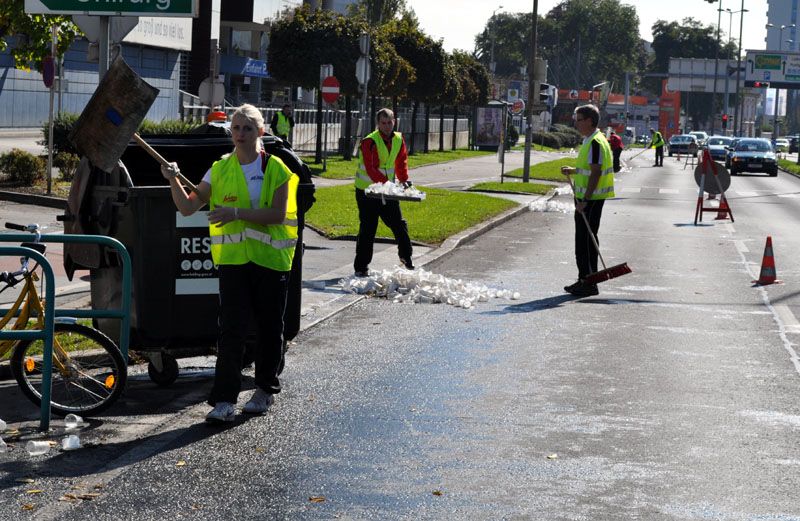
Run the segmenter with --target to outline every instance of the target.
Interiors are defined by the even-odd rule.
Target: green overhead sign
[[[196,17],[198,0],[25,0],[25,12],[31,14],[60,14],[71,15],[75,14],[113,16],[151,16]]]

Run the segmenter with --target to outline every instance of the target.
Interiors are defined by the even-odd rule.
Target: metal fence
[[[398,108],[396,115],[397,121],[396,130],[403,134],[407,146],[411,151],[420,152],[427,150],[446,150],[469,147],[469,120],[466,115],[460,113],[454,122],[454,113],[445,114],[442,120],[438,111],[432,112],[426,128],[425,110],[419,110],[416,116],[416,126],[413,135],[411,121],[413,112],[411,107]],[[295,124],[290,135],[290,141],[294,150],[301,155],[315,154],[318,140],[318,111],[314,108],[294,108],[293,113]],[[322,130],[319,138],[325,156],[344,155],[346,141],[346,114],[345,110],[323,109],[321,115]],[[209,107],[201,105],[197,97],[185,92],[181,91],[181,116],[184,121],[203,122],[210,111]],[[360,111],[351,111],[350,132],[350,146],[354,148],[359,138],[368,133],[375,127],[371,115],[366,123],[361,121]],[[273,115],[280,110],[280,106],[259,106],[268,128]],[[222,108],[229,116],[237,107],[226,102]],[[455,125],[456,132],[454,141],[453,130]],[[366,129],[360,128],[366,124]]]

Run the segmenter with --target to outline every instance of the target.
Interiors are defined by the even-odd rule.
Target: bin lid
[[[214,111],[209,113],[206,119],[208,123],[212,122],[219,121],[226,121],[227,119],[226,113],[223,111]]]

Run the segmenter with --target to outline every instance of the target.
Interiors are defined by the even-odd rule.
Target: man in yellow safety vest
[[[272,134],[278,137],[288,144],[291,131],[295,125],[292,112],[292,107],[288,104],[284,104],[280,112],[276,112],[271,120],[270,127]]]

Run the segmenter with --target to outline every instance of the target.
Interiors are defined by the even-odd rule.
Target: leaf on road
[[[73,502],[78,500],[77,496],[68,493],[63,495],[57,500],[60,501]]]
[[[549,459],[553,460],[558,459],[558,454],[554,453],[553,454],[549,454],[547,457],[547,459]]]
[[[27,494],[39,494],[44,492],[43,490],[39,489],[31,489],[26,491]]]
[[[97,498],[100,497],[100,493],[86,493],[77,495],[78,500],[79,499],[86,500],[92,500]]]
[[[176,464],[177,467],[181,467],[186,465],[186,461],[182,460],[179,460]]]
[[[256,446],[255,451],[259,453],[263,453],[267,450],[263,447],[257,447]]]
[[[442,496],[444,494],[443,491],[439,490],[433,490],[432,493],[433,495],[438,496]]]
[[[25,511],[33,510],[35,507],[35,505],[30,503],[27,503],[22,505],[22,510],[27,510]]]
[[[310,498],[309,496],[309,501],[313,503],[321,503],[325,501],[327,499],[323,496],[311,496]]]
[[[35,482],[35,480],[31,478],[18,478],[14,481],[18,483],[23,483],[30,484]]]

